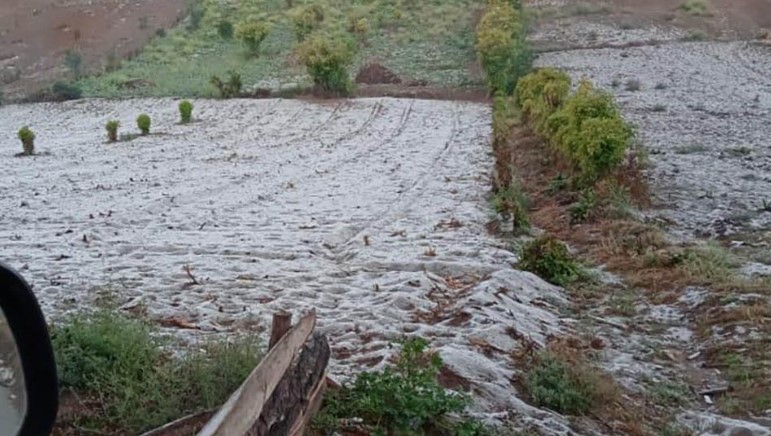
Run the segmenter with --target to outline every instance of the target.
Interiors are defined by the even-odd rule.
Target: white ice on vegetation
[[[195,100],[194,123],[178,125],[177,101],[171,99],[97,100],[0,107],[0,146],[3,169],[0,179],[0,247],[4,261],[21,270],[34,287],[47,316],[55,319],[64,313],[89,307],[96,288],[109,286],[126,308],[142,303],[154,319],[181,318],[201,329],[179,331],[183,337],[216,332],[237,332],[256,324],[267,330],[271,315],[282,308],[296,314],[317,309],[320,329],[327,334],[333,349],[333,374],[345,378],[352,370],[383,365],[393,352],[389,345],[404,335],[428,337],[454,373],[468,380],[481,410],[493,413],[515,408],[529,415],[531,408],[518,399],[511,380],[516,370],[508,354],[521,345],[513,337],[519,334],[540,343],[564,330],[556,310],[566,302],[560,290],[531,274],[511,268],[517,258],[483,228],[489,217],[488,194],[492,157],[489,145],[490,109],[484,104],[380,98],[315,103],[296,100]],[[135,116],[146,111],[153,118],[152,135],[107,145],[104,125],[109,119],[120,119],[122,133],[136,132]],[[38,157],[13,157],[21,148],[14,134],[24,124],[35,130]],[[563,419],[542,411],[553,418],[537,421],[567,431]],[[183,268],[186,264],[203,284],[191,286]]]

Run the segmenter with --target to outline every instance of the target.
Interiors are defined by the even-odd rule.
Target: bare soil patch
[[[398,84],[402,83],[402,79],[397,75],[379,63],[373,62],[362,66],[356,76],[355,83],[374,84]]]

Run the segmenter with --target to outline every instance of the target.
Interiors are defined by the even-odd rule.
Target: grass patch
[[[484,435],[493,433],[478,421],[451,417],[464,411],[470,399],[464,394],[447,391],[436,381],[443,363],[439,355],[428,350],[428,342],[422,339],[410,339],[403,343],[401,352],[395,364],[381,371],[359,373],[353,383],[326,394],[323,408],[314,420],[314,429],[322,434],[346,433],[346,427],[353,422],[360,421],[356,428],[367,430],[363,434],[386,435]]]
[[[124,61],[116,70],[80,79],[77,83],[88,97],[153,97],[157,96],[214,97],[217,90],[208,82],[212,76],[225,77],[231,69],[241,75],[245,90],[257,88],[280,89],[311,86],[311,79],[296,58],[294,48],[297,42],[294,25],[282,0],[265,0],[256,10],[250,2],[238,2],[231,6],[218,6],[217,2],[195,3],[196,21],[188,20],[188,25],[169,30],[164,37],[155,37],[136,58]],[[478,6],[470,0],[433,0],[406,4],[399,0],[351,1],[328,0],[318,2],[323,8],[324,18],[320,25],[320,31],[347,32],[350,15],[364,12],[367,19],[366,41],[362,40],[359,27],[354,28],[360,47],[348,71],[353,73],[362,65],[375,59],[382,65],[404,78],[439,86],[481,85],[481,78],[469,69],[475,60],[473,41],[473,15]],[[271,27],[259,44],[259,57],[246,56],[242,39],[222,36],[220,27],[222,22],[239,23],[244,17],[258,19]]]
[[[712,16],[712,7],[711,3],[707,0],[686,0],[681,4],[680,9],[690,15],[697,16],[705,17]]]
[[[221,405],[241,383],[259,361],[260,353],[256,340],[250,337],[239,339],[233,342],[216,342],[204,343],[180,357],[173,357],[166,350],[169,342],[159,337],[157,331],[144,321],[129,318],[104,309],[93,313],[76,315],[51,327],[52,341],[63,391],[73,393],[75,406],[66,408],[71,412],[59,416],[58,428],[137,434],[159,426],[185,415]]]

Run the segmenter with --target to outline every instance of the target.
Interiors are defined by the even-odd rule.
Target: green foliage
[[[449,415],[462,413],[468,403],[468,398],[462,394],[448,392],[436,381],[443,362],[438,355],[427,350],[428,342],[423,339],[412,339],[404,342],[399,358],[395,365],[378,372],[365,372],[358,374],[353,384],[332,392],[325,397],[325,404],[313,423],[315,427],[326,435],[340,431],[344,420],[361,419],[369,434],[380,435],[466,435],[470,436],[486,434],[484,425],[472,420],[461,421],[449,419]]]
[[[136,118],[137,125],[142,135],[146,135],[149,134],[151,125],[151,119],[149,115],[145,114],[141,114]]]
[[[595,192],[591,189],[586,189],[582,194],[578,201],[569,208],[570,220],[572,224],[584,222],[589,219],[597,203]]]
[[[210,83],[216,87],[220,95],[220,97],[225,99],[237,97],[240,95],[242,87],[242,82],[241,75],[233,70],[228,72],[228,80],[226,81],[221,80],[218,76],[211,76]]]
[[[204,17],[205,13],[205,9],[201,0],[188,0],[187,5],[186,11],[189,19],[187,25],[187,30],[192,31],[198,30]]]
[[[181,123],[184,124],[190,123],[192,118],[193,105],[189,100],[184,100],[179,103],[179,108]]]
[[[72,73],[74,78],[77,79],[81,77],[83,73],[83,60],[81,55],[77,52],[72,50],[68,50],[65,55],[64,62],[67,67]]]
[[[525,29],[522,18],[522,14],[508,2],[497,1],[489,4],[477,27],[476,34],[476,48],[479,59],[485,74],[488,86],[493,94],[503,93],[509,95],[513,92],[518,79],[529,70],[532,60],[532,55],[526,44],[525,37]]]
[[[590,377],[586,377],[587,373],[582,373],[573,365],[548,352],[543,352],[538,356],[534,365],[526,373],[524,377],[524,386],[531,399],[536,405],[548,408],[560,413],[575,415],[587,413],[599,399],[596,388]]]
[[[56,101],[64,101],[71,100],[80,99],[82,95],[82,90],[77,85],[63,82],[55,82],[52,86],[51,91],[51,95],[52,99]]]
[[[570,77],[562,71],[550,68],[540,69],[521,78],[518,82],[516,88],[516,96],[523,113],[533,124],[534,130],[539,134],[545,136],[549,134],[547,127],[547,121],[551,115],[559,109],[569,94],[571,83]]]
[[[235,31],[235,36],[243,42],[252,56],[257,56],[261,45],[269,33],[270,27],[267,23],[254,21],[245,21],[237,24]]]
[[[515,230],[524,231],[530,229],[530,223],[527,214],[528,200],[522,192],[513,185],[507,188],[499,191],[493,196],[493,209],[499,214],[511,216]]]
[[[616,169],[621,162],[634,136],[634,131],[623,119],[610,94],[596,89],[587,81],[583,81],[574,94],[567,98],[561,108],[549,117],[545,126],[551,142],[557,149],[580,173],[584,183],[589,183],[597,181]]]
[[[303,63],[317,88],[323,91],[336,95],[348,95],[352,90],[352,84],[347,69],[353,59],[353,50],[351,42],[340,36],[336,36],[317,34],[297,46],[298,59]]]
[[[522,248],[521,253],[520,265],[521,269],[532,272],[544,279],[556,285],[564,286],[579,280],[583,274],[581,267],[573,258],[569,252],[567,246],[561,241],[549,235],[539,237],[528,243]]]
[[[18,137],[22,143],[23,147],[23,155],[30,155],[34,154],[34,143],[35,135],[33,131],[27,126],[23,126],[18,132]]]
[[[710,16],[712,15],[710,2],[707,0],[686,0],[681,4],[680,9],[691,15],[698,16]]]
[[[120,123],[116,120],[111,120],[107,122],[105,127],[107,131],[108,135],[108,142],[117,142],[118,138],[118,130]]]
[[[304,41],[312,32],[320,27],[323,22],[325,17],[324,10],[320,4],[309,4],[307,5],[299,6],[289,11],[289,17],[293,25],[295,34],[298,41]]]
[[[218,35],[222,38],[228,40],[233,38],[235,30],[233,24],[229,21],[223,20],[218,23],[217,27]]]
[[[221,405],[232,391],[236,389],[258,362],[260,357],[259,349],[253,338],[243,338],[231,343],[205,343],[180,358],[174,358],[163,351],[167,344],[149,324],[105,310],[90,314],[80,314],[52,327],[51,336],[62,388],[72,389],[82,398],[98,398],[97,410],[87,410],[88,404],[77,409],[73,424],[83,428],[117,429],[130,434],[138,434],[190,413]]]

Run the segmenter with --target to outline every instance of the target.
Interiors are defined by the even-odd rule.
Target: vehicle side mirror
[[[33,436],[50,435],[56,417],[58,406],[58,380],[53,352],[45,318],[31,289],[20,275],[0,262],[0,435]]]

